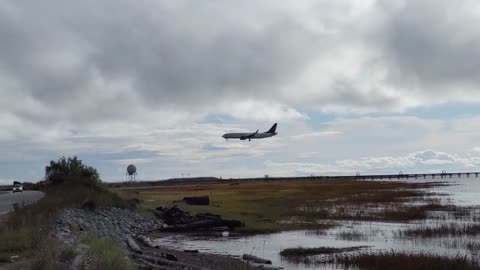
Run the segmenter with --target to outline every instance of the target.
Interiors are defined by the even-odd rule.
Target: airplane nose
[[[225,136],[227,135],[222,135],[223,138],[227,137]]]

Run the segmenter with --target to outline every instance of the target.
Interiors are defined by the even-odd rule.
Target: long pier
[[[457,178],[463,178],[461,177],[471,178],[469,177],[475,178],[479,178],[480,172],[459,172],[453,173],[443,172],[441,173],[429,173],[409,174],[405,174],[401,173],[397,174],[375,175],[362,175],[358,174],[354,176],[348,176],[354,178],[358,180],[383,180],[387,179],[392,180],[421,179],[425,179],[429,178],[434,179]]]
[[[254,182],[285,181],[308,180],[306,181],[327,180],[356,180],[360,181],[365,180],[399,180],[430,179],[435,180],[446,179],[444,180],[459,178],[470,178],[474,179],[480,177],[480,172],[460,172],[450,173],[445,171],[441,173],[411,173],[405,174],[401,172],[397,174],[382,174],[362,175],[358,173],[355,175],[316,175],[292,177],[272,177],[265,175],[265,177],[249,178],[224,178],[210,177],[188,178],[176,178],[163,180],[151,181],[125,182],[106,183],[111,187],[136,186],[142,186],[146,187],[151,186],[178,185],[214,184],[227,183]]]

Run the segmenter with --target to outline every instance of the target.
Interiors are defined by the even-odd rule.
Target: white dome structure
[[[138,175],[136,166],[132,164],[131,164],[127,166],[127,170],[126,175],[127,181],[134,181],[136,180],[136,176]]]

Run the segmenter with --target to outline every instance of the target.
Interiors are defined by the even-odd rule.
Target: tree
[[[69,158],[62,157],[57,161],[50,161],[50,165],[45,167],[45,179],[49,182],[53,184],[61,183],[66,182],[80,182],[91,185],[95,185],[101,183],[99,174],[95,168],[90,166],[84,165],[75,155],[73,158],[69,157]]]

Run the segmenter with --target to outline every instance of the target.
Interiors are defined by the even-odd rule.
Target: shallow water
[[[155,241],[169,247],[181,249],[197,249],[202,252],[206,252],[236,256],[240,257],[244,254],[251,254],[271,260],[274,266],[280,266],[286,269],[335,269],[334,265],[322,267],[293,264],[285,261],[279,255],[280,251],[287,248],[304,247],[310,248],[319,247],[338,247],[369,246],[373,250],[382,250],[386,251],[393,250],[415,252],[426,252],[454,256],[459,255],[478,256],[466,247],[468,243],[480,246],[480,239],[460,237],[453,238],[449,237],[426,239],[400,239],[395,237],[395,232],[405,229],[410,229],[420,225],[451,223],[451,221],[426,220],[415,223],[358,222],[342,222],[342,226],[336,227],[319,234],[309,231],[290,231],[271,234],[242,237],[214,237],[178,235],[163,237]],[[432,191],[440,194],[449,193],[448,199],[455,204],[461,206],[480,206],[480,178],[471,177],[467,178],[454,178],[419,179],[410,181],[420,182],[431,181],[442,181],[451,183],[456,185],[437,187]]]

